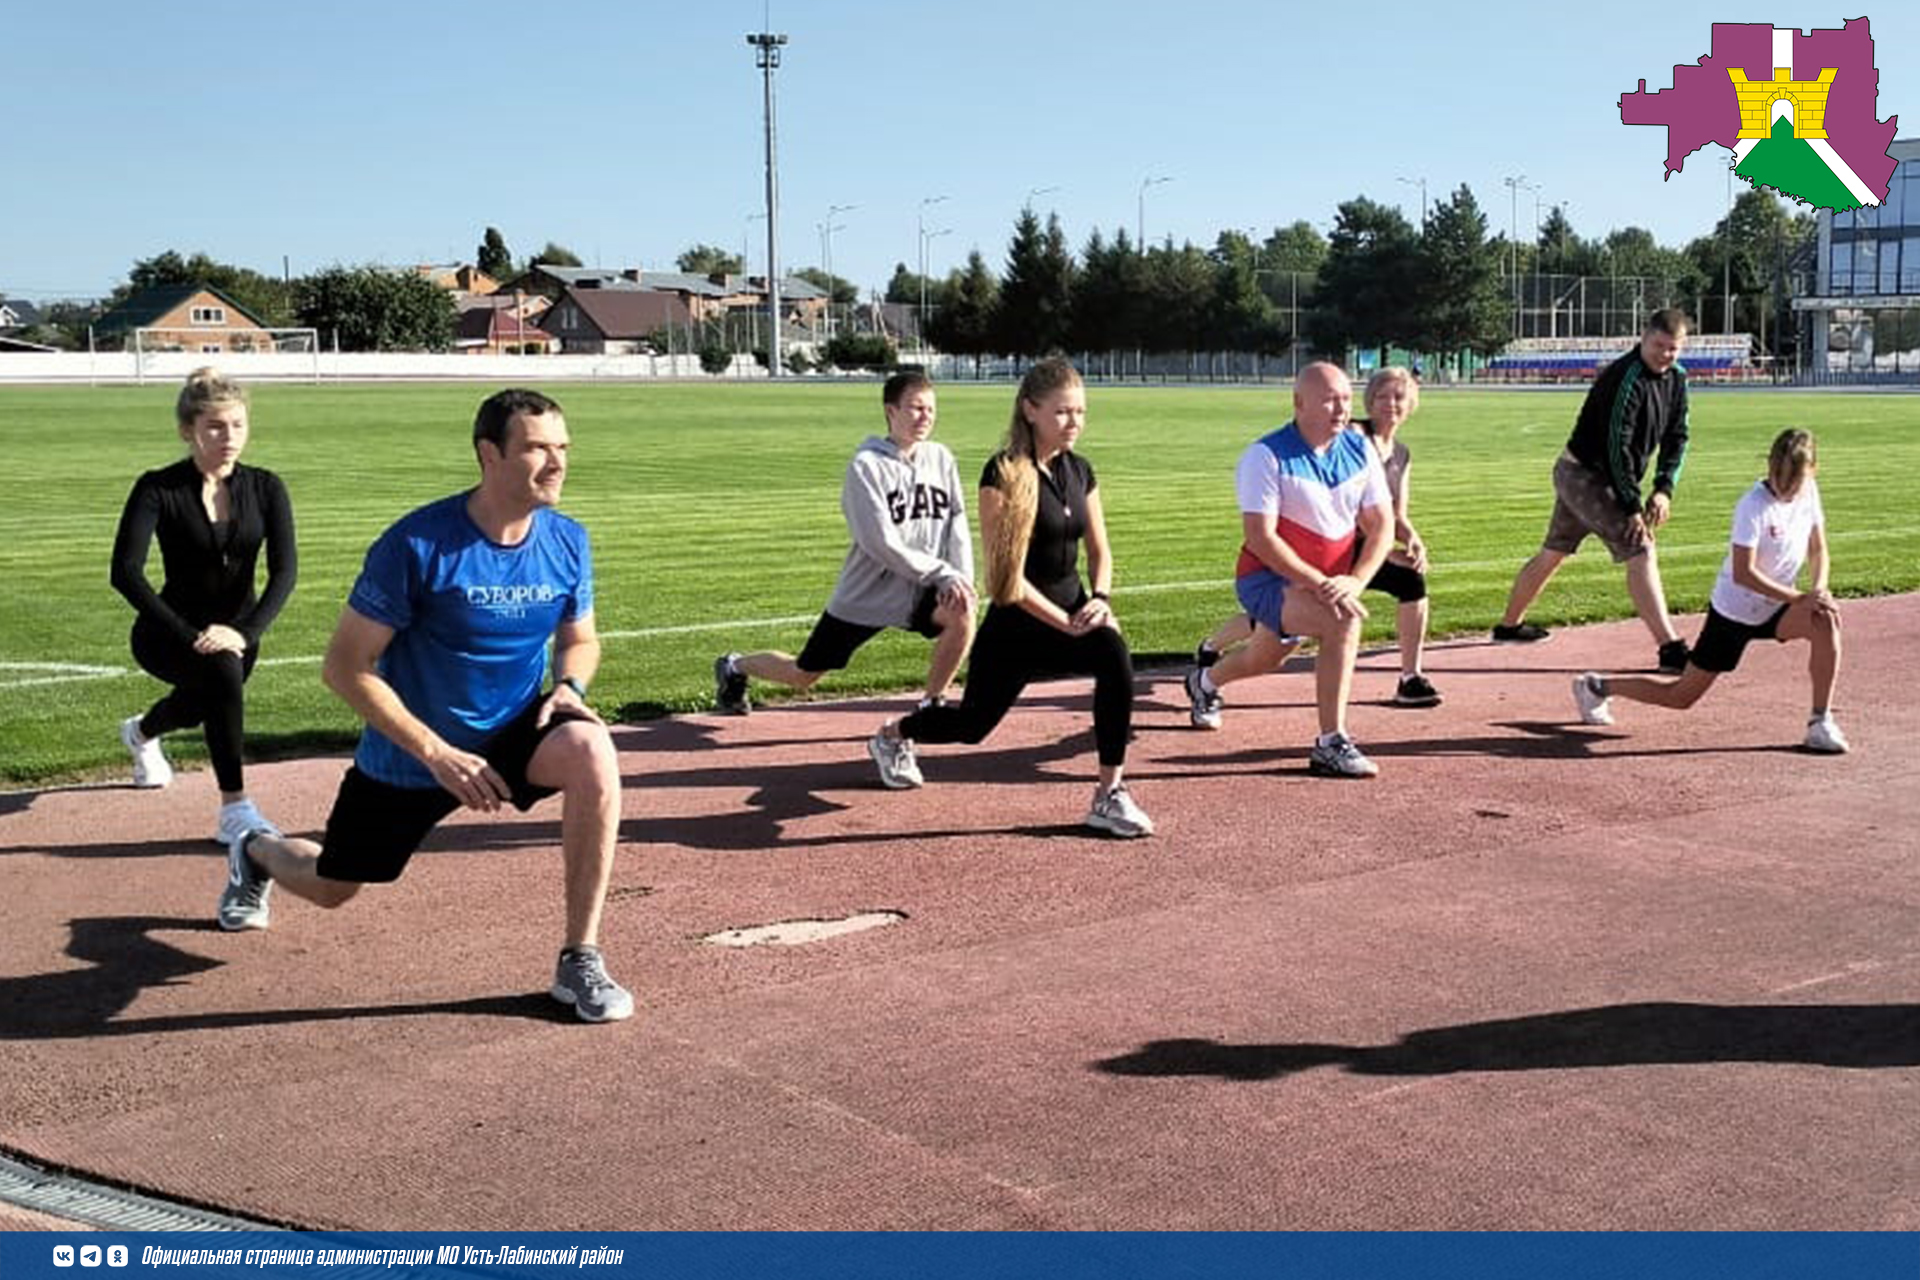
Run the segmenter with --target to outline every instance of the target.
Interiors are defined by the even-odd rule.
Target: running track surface
[[[1084,683],[1038,687],[987,745],[924,750],[926,790],[882,792],[862,746],[887,703],[838,703],[621,727],[625,823],[604,941],[643,1009],[625,1025],[579,1025],[544,994],[560,929],[557,801],[510,821],[449,823],[401,881],[330,915],[279,895],[271,932],[227,936],[209,922],[223,874],[209,775],[185,775],[165,794],[101,787],[0,796],[1,1148],[35,1161],[245,1216],[319,1228],[1920,1229],[1920,891],[1914,873],[1920,826],[1920,595],[1850,602],[1840,711],[1855,753],[1830,759],[1801,752],[1805,647],[1761,646],[1689,716],[1624,705],[1612,730],[1578,726],[1567,686],[1580,669],[1644,664],[1653,648],[1637,622],[1563,632],[1543,646],[1439,645],[1427,664],[1448,703],[1430,712],[1391,709],[1392,655],[1365,657],[1351,725],[1385,775],[1356,784],[1306,776],[1312,683],[1299,670],[1233,688],[1223,732],[1190,729],[1176,673],[1143,674],[1130,779],[1161,834],[1131,843],[1081,833],[1094,771]],[[326,759],[254,768],[253,793],[292,831],[320,825],[342,764]],[[806,945],[724,949],[699,939],[730,928],[886,909],[904,922]],[[0,1225],[42,1225],[0,1205]]]

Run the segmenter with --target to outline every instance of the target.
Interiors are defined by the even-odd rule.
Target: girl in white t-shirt
[[[1804,742],[1810,750],[1843,753],[1850,747],[1831,713],[1831,700],[1841,660],[1841,624],[1837,603],[1827,590],[1829,562],[1818,486],[1815,440],[1808,430],[1789,428],[1776,437],[1770,453],[1768,475],[1744,495],[1734,511],[1730,550],[1711,593],[1707,618],[1682,675],[1672,679],[1582,674],[1573,680],[1573,693],[1582,718],[1588,724],[1612,724],[1610,698],[1619,697],[1678,710],[1690,708],[1721,675],[1736,669],[1747,645],[1755,639],[1806,640],[1811,646],[1812,711]],[[1809,570],[1808,588],[1802,593],[1794,586],[1803,566]]]

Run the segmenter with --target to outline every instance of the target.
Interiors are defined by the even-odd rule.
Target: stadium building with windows
[[[1818,212],[1817,287],[1815,294],[1796,298],[1793,307],[1811,318],[1812,381],[1920,380],[1920,137],[1893,141],[1887,152],[1897,161],[1884,204],[1840,212],[1824,209]]]

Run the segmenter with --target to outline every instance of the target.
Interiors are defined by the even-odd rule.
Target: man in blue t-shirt
[[[272,882],[322,907],[340,907],[365,884],[394,882],[430,829],[461,806],[493,813],[506,801],[523,811],[546,796],[561,792],[567,936],[550,993],[589,1022],[630,1017],[633,998],[609,976],[596,941],[620,817],[620,774],[608,728],[583,700],[599,661],[589,539],[580,524],[556,511],[566,473],[569,436],[559,405],[535,391],[506,389],[481,404],[472,437],[482,475],[478,487],[419,508],[390,527],[371,547],[326,654],[322,678],[366,723],[356,756],[341,785],[321,843],[285,837],[270,826],[234,838],[217,920],[227,930],[267,928]],[[548,641],[553,642],[553,686],[544,692]]]

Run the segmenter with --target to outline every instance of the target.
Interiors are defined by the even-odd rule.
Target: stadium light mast
[[[767,279],[769,327],[769,376],[778,379],[784,373],[781,346],[781,304],[778,253],[776,129],[774,73],[780,64],[782,47],[789,43],[786,33],[763,32],[746,34],[746,42],[756,50],[756,65],[763,73],[767,239]]]

